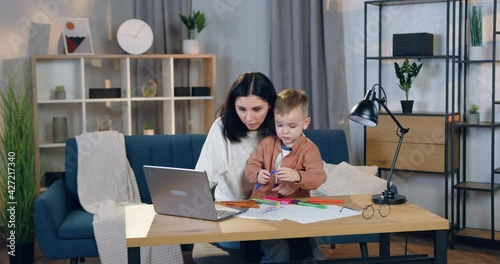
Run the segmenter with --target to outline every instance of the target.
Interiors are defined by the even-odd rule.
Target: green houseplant
[[[467,118],[468,123],[473,124],[479,124],[480,116],[479,110],[479,106],[476,104],[472,104],[469,106],[469,110]]]
[[[180,14],[180,18],[183,23],[186,27],[188,31],[188,39],[183,40],[183,53],[190,54],[199,54],[200,50],[199,46],[199,42],[195,38],[195,32],[199,33],[208,25],[205,13],[200,11],[193,11],[188,15],[184,15]]]
[[[470,43],[472,47],[482,46],[482,7],[480,6],[473,6],[471,7],[470,28],[470,35],[471,41]]]
[[[34,156],[38,150],[35,135],[35,128],[31,98],[29,94],[30,85],[11,76],[6,83],[1,83],[0,94],[1,99],[0,110],[0,128],[3,132],[0,136],[0,202],[2,210],[0,210],[0,219],[5,225],[8,253],[10,257],[11,263],[33,263],[35,231],[34,214],[34,204],[39,192],[41,173]]]
[[[411,113],[413,106],[413,100],[409,100],[409,92],[412,86],[413,82],[418,75],[423,65],[423,63],[418,64],[414,62],[410,64],[410,63],[407,57],[401,65],[394,61],[394,66],[396,75],[399,81],[398,85],[400,89],[404,91],[406,100],[401,100],[401,102],[403,113]]]
[[[55,88],[55,99],[66,99],[66,94],[64,85],[57,85]]]
[[[144,129],[143,134],[146,135],[154,135],[154,130],[153,126],[151,122],[147,122],[145,123],[144,124]]]

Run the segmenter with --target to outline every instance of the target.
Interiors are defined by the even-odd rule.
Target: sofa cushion
[[[375,165],[371,166],[362,166],[352,165],[352,166],[361,171],[368,174],[372,175],[376,175],[378,172],[378,166]],[[329,173],[339,165],[335,164],[331,164],[327,163],[326,165],[325,163],[325,172]]]
[[[93,215],[83,210],[73,210],[66,215],[58,231],[58,237],[64,239],[77,239],[94,238],[93,227],[92,222],[93,224]]]
[[[342,195],[365,194],[374,194],[381,193],[387,188],[387,182],[384,180],[371,174],[365,172],[345,162],[341,162],[338,166],[327,166],[326,170],[327,180],[316,190],[311,191],[311,196],[327,196]],[[327,169],[331,168],[331,170]]]

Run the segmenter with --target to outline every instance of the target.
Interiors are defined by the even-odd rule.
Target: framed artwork
[[[82,55],[87,54],[93,54],[93,51],[91,35],[88,18],[62,18],[62,31],[63,33],[65,50],[66,54]]]

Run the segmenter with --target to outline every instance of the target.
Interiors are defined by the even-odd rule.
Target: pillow
[[[343,162],[337,165],[327,164],[325,166],[325,170],[327,177],[326,181],[316,190],[311,190],[311,196],[327,196],[342,195],[365,194],[374,194],[381,193],[387,188],[387,181],[378,177],[374,176],[375,172],[373,167],[378,170],[377,166],[353,166],[345,162]],[[367,173],[364,171],[369,171],[372,173]]]
[[[356,166],[350,165],[353,167],[363,172],[373,175],[377,175],[378,171],[378,166],[375,165],[371,166]],[[326,163],[324,167],[325,168],[325,172],[328,174],[338,165]],[[349,164],[345,162],[343,162],[340,164],[345,163],[349,165]]]

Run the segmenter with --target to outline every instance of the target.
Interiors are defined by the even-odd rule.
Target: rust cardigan
[[[286,156],[283,159],[280,167],[286,167],[294,169],[301,175],[301,181],[294,183],[298,185],[299,189],[287,197],[306,197],[310,196],[309,190],[314,190],[326,181],[326,174],[324,170],[324,164],[318,147],[303,134],[292,147],[292,151]],[[258,190],[254,190],[257,184],[257,174],[261,169],[265,169],[271,171],[275,168],[276,158],[281,154],[281,140],[276,136],[270,136],[263,139],[254,151],[248,160],[247,166],[245,172],[245,176],[253,185],[252,197],[256,197],[261,198],[267,195],[277,197],[279,193],[271,191],[274,182],[270,181],[260,186]]]

